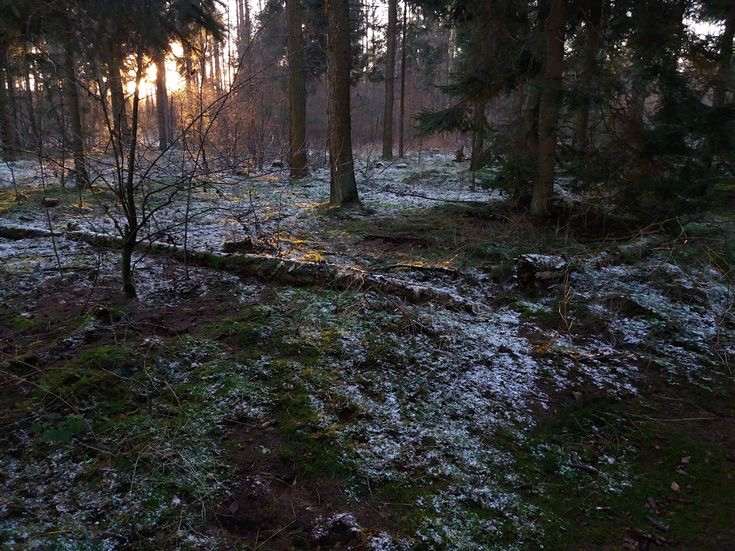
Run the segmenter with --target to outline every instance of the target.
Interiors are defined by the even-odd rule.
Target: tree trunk
[[[396,44],[397,32],[397,0],[388,0],[388,22],[386,30],[386,43],[387,47],[386,54],[385,97],[383,127],[383,145],[382,158],[388,160],[393,158],[393,117],[394,95],[395,71]]]
[[[25,147],[25,140],[23,135],[24,127],[20,105],[18,98],[15,81],[11,72],[9,65],[6,65],[7,96],[12,128],[13,128],[14,140],[16,147],[20,149]]]
[[[217,39],[213,39],[213,51],[214,71],[215,87],[215,91],[218,97],[222,95],[222,80],[221,57],[220,43]]]
[[[207,62],[208,41],[208,37],[206,33],[202,31],[200,39],[200,86],[202,90],[206,89],[208,79]]]
[[[86,187],[89,182],[85,161],[84,144],[84,136],[81,116],[75,64],[75,51],[72,43],[70,41],[65,44],[65,51],[63,67],[64,73],[64,84],[63,86],[66,106],[69,114],[72,148],[76,177],[78,186],[82,187]]]
[[[34,146],[38,147],[41,142],[36,121],[36,114],[34,100],[34,91],[31,82],[31,70],[30,57],[28,54],[27,48],[24,44],[24,74],[27,102],[27,107],[29,120],[30,130]],[[37,85],[37,80],[34,76],[34,81]]]
[[[730,7],[723,32],[720,38],[718,66],[712,93],[712,108],[716,111],[722,110],[726,103],[728,90],[730,90],[732,82],[732,71],[733,39],[735,35],[735,1],[731,1]],[[702,158],[702,164],[708,171],[711,167],[716,153],[720,146],[721,139],[716,133],[707,137]],[[703,180],[701,184],[694,189],[694,194],[703,195],[707,193],[707,183]]]
[[[117,52],[111,46],[108,58],[108,72],[113,121],[113,128],[117,138],[122,143],[128,143],[130,134],[130,130],[127,115],[124,86],[121,74],[121,61]]]
[[[138,244],[138,233],[140,229],[135,194],[136,189],[135,182],[135,172],[139,118],[140,84],[143,73],[143,55],[141,46],[138,45],[135,89],[133,99],[131,137],[129,142],[128,165],[124,188],[120,188],[120,194],[118,198],[125,214],[127,223],[124,228],[121,261],[121,271],[123,291],[126,297],[135,299],[136,295],[132,271],[132,254]]]
[[[565,28],[565,7],[566,0],[551,0],[550,11],[545,25],[546,48],[543,89],[541,95],[539,109],[539,132],[538,169],[536,182],[534,186],[530,210],[531,214],[535,216],[547,215],[552,196],[555,172],[555,159],[562,80]]]
[[[351,50],[348,0],[326,0],[325,5],[327,16],[327,76],[328,134],[330,157],[330,204],[339,205],[359,202],[354,172],[351,138],[350,87],[350,72]]]
[[[192,78],[194,73],[192,57],[192,49],[184,43],[183,48],[184,69],[185,73],[184,77],[185,79],[185,89],[186,95],[187,101],[191,93],[192,85]]]
[[[401,58],[401,72],[400,95],[399,118],[399,157],[403,158],[405,153],[404,142],[404,130],[405,108],[405,91],[406,69],[406,53],[407,47],[406,43],[407,27],[407,16],[408,6],[404,0],[403,14],[402,31]]]
[[[7,75],[9,79],[9,74],[7,68],[7,51],[5,47],[0,44],[0,125],[2,125],[2,140],[0,144],[1,158],[6,161],[17,160],[17,145],[15,135],[15,128],[13,124],[13,118],[9,107],[8,94],[6,90]]]
[[[589,116],[591,101],[591,88],[594,81],[595,66],[600,45],[600,30],[601,2],[592,0],[590,7],[586,14],[586,29],[585,44],[583,52],[583,64],[578,86],[580,94],[579,103],[575,114],[573,143],[576,149],[583,151],[587,149],[589,142]]]
[[[730,8],[723,33],[720,40],[720,48],[718,64],[717,79],[713,91],[713,100],[712,104],[713,108],[718,109],[725,106],[726,100],[726,96],[732,82],[733,39],[735,35],[735,1],[730,1]]]
[[[486,122],[485,109],[485,101],[482,99],[475,100],[473,118],[473,136],[471,156],[470,167],[470,171],[475,172],[482,166],[482,159],[484,148],[484,142]]]
[[[132,255],[135,247],[131,247],[127,244],[124,244],[121,251],[121,273],[123,293],[128,298],[134,299],[137,295],[134,284],[132,268]]]
[[[286,4],[288,24],[288,64],[289,76],[288,80],[289,92],[289,155],[290,177],[295,178],[301,178],[307,176],[306,129],[306,95],[303,54],[302,19],[300,0],[286,0]]]
[[[170,143],[171,139],[170,133],[169,106],[166,77],[165,56],[165,51],[156,52],[155,65],[156,63],[156,106],[158,127],[159,139],[159,150],[162,151],[166,150]]]

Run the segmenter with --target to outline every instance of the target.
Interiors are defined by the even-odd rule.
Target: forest
[[[734,549],[735,543],[735,0],[0,0],[0,549],[108,550],[127,549],[319,550]]]

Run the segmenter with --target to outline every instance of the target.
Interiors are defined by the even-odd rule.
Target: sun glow
[[[183,90],[185,86],[185,78],[177,71],[177,60],[183,53],[183,47],[176,42],[171,44],[171,51],[166,58],[165,62],[166,70],[166,86],[169,94]],[[157,71],[155,63],[148,59],[141,81],[139,94],[140,98],[155,97]],[[128,94],[132,96],[135,91],[135,83],[136,77],[135,70],[131,70],[128,74],[128,80],[126,86]]]

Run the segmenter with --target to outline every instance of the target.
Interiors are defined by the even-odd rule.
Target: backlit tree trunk
[[[155,60],[156,68],[156,107],[159,138],[159,149],[162,151],[166,150],[171,140],[170,132],[169,109],[166,75],[165,58],[165,52],[158,52]]]
[[[395,69],[396,44],[397,26],[397,0],[388,0],[388,24],[386,30],[386,43],[387,47],[386,54],[385,97],[383,127],[383,144],[382,157],[385,159],[392,159],[393,155],[393,117],[394,95]]]
[[[359,202],[354,172],[351,139],[350,80],[351,45],[350,40],[348,0],[326,0],[325,5],[327,17],[327,77],[328,133],[330,159],[330,204],[341,205]]]
[[[87,186],[89,181],[85,163],[84,142],[84,136],[80,110],[79,97],[76,80],[75,51],[72,42],[66,43],[63,67],[64,75],[63,89],[64,91],[66,108],[68,112],[70,124],[70,134],[77,184],[81,187]]]
[[[303,53],[302,18],[300,0],[286,0],[288,24],[288,34],[289,104],[290,109],[289,126],[289,155],[290,177],[295,178],[303,178],[307,173],[306,134],[306,96]]]
[[[544,75],[539,108],[539,131],[538,164],[537,178],[534,186],[530,209],[531,215],[540,216],[547,214],[552,197],[555,172],[555,160],[562,77],[565,31],[565,7],[566,0],[551,0],[550,10],[545,26],[546,49]]]
[[[109,84],[110,88],[113,122],[113,126],[117,138],[122,142],[128,143],[130,133],[130,129],[127,114],[124,85],[121,74],[122,65],[118,53],[114,50],[114,46],[110,48],[108,59]]]

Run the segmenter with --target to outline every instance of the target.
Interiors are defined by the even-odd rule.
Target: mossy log
[[[448,307],[468,311],[473,311],[473,303],[456,293],[428,285],[406,281],[389,275],[368,272],[356,267],[283,258],[270,255],[252,254],[231,254],[207,251],[187,250],[181,247],[156,241],[150,242],[139,243],[139,248],[155,254],[162,254],[193,265],[257,278],[265,281],[298,286],[315,285],[344,290],[372,290],[383,294],[400,297],[410,302],[419,303],[433,301]],[[122,247],[122,238],[104,234],[76,230],[53,232],[57,236],[86,243],[96,247],[116,250]],[[15,240],[51,237],[51,231],[39,228],[0,225],[0,237]]]

